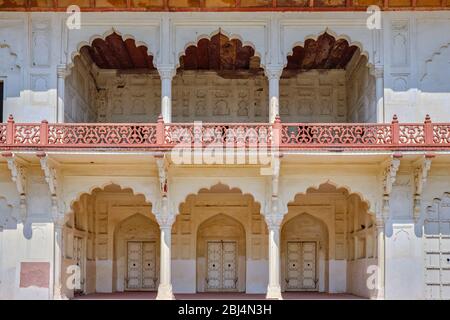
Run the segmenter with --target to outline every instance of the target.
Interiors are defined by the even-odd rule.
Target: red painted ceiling
[[[184,55],[180,57],[180,70],[207,70],[216,71],[220,73],[230,71],[246,71],[257,72],[262,70],[260,64],[260,58],[256,56],[253,48],[249,46],[243,46],[239,39],[230,39],[222,33],[218,33],[210,39],[203,38],[198,41],[197,45],[192,45],[187,48]]]
[[[85,46],[80,49],[82,54],[87,54],[98,67],[102,69],[119,69],[123,70],[144,69],[154,70],[155,68],[153,64],[153,56],[148,54],[148,48],[145,46],[136,46],[135,40],[131,39],[123,40],[122,36],[121,36],[116,33],[108,35],[105,40],[98,38],[93,41],[91,46]]]
[[[345,69],[345,68],[357,50],[358,49],[355,45],[350,46],[348,42],[344,39],[340,39],[336,40],[333,36],[325,32],[324,34],[320,35],[317,40],[311,39],[307,39],[304,44],[304,46],[294,46],[292,55],[287,57],[288,62],[285,68],[285,73],[311,70],[312,69]]]

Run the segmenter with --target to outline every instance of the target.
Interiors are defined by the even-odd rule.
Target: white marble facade
[[[277,208],[273,210],[273,180],[259,173],[260,166],[178,166],[171,164],[166,168],[169,187],[168,198],[160,198],[158,164],[151,152],[105,153],[92,151],[48,152],[46,162],[27,151],[16,151],[12,157],[0,158],[0,299],[53,299],[72,296],[75,292],[65,286],[69,266],[75,262],[79,250],[83,268],[84,293],[126,291],[125,241],[156,242],[156,273],[154,289],[162,299],[171,298],[173,293],[205,291],[205,249],[198,243],[210,239],[213,228],[230,227],[224,240],[237,242],[236,290],[251,293],[266,293],[275,298],[289,286],[285,281],[288,241],[310,241],[317,245],[316,291],[346,292],[370,298],[403,299],[450,298],[449,223],[450,161],[448,151],[437,151],[432,159],[420,150],[404,152],[400,161],[390,151],[329,153],[315,152],[292,152],[281,159]],[[401,122],[422,122],[428,113],[435,122],[450,122],[450,33],[450,15],[449,11],[382,12],[382,29],[370,31],[366,26],[367,12],[239,13],[81,13],[81,30],[69,30],[65,27],[66,13],[38,13],[0,12],[0,80],[4,86],[3,121],[11,113],[17,122],[122,122],[154,122],[159,114],[172,122],[216,121],[219,115],[223,122],[270,122],[268,75],[282,70],[293,47],[326,32],[359,47],[361,58],[351,74],[336,69],[322,75],[314,71],[280,82],[279,98],[281,118],[294,122],[390,122],[395,113]],[[228,81],[225,90],[216,88],[220,79],[212,73],[176,75],[179,58],[188,46],[220,30],[253,47],[265,74],[253,79]],[[114,32],[145,44],[153,55],[157,71],[150,75],[98,76],[100,90],[95,90],[94,79],[78,54],[81,47]],[[168,85],[172,87],[171,104],[160,106]],[[117,81],[126,82],[126,90],[117,90]],[[309,113],[311,101],[322,106]],[[220,110],[216,111],[218,101],[227,101]],[[257,89],[240,92],[242,86]],[[134,218],[143,223],[127,224]]]

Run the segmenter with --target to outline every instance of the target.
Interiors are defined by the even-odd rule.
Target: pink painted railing
[[[168,149],[178,146],[198,146],[203,147],[213,145],[243,147],[259,146],[278,147],[282,149],[396,149],[450,149],[450,123],[432,123],[428,115],[423,123],[399,123],[396,116],[390,124],[346,124],[282,123],[278,117],[273,124],[259,123],[237,123],[165,124],[161,117],[156,124],[141,123],[137,124],[105,124],[101,123],[83,124],[72,123],[64,124],[50,124],[45,121],[38,123],[15,123],[11,116],[7,123],[0,124],[0,150],[23,149],[119,148],[126,149],[141,148]]]

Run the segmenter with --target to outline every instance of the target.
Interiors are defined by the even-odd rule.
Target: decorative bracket
[[[37,156],[40,160],[41,167],[44,173],[45,179],[47,183],[51,197],[52,214],[54,221],[60,221],[58,220],[64,221],[64,214],[60,214],[58,207],[58,178],[57,163],[53,160],[46,154],[42,152],[37,154]]]
[[[400,164],[400,160],[402,156],[401,154],[393,154],[389,160],[385,163],[383,171],[383,188],[382,211],[382,219],[384,220],[388,217],[390,209],[390,195],[394,184],[396,179],[397,174]]]
[[[392,191],[392,187],[395,182],[398,169],[399,169],[400,163],[400,158],[403,156],[399,154],[394,154],[387,162],[385,165],[383,173],[383,187],[384,195],[390,195],[391,191]]]
[[[273,168],[272,183],[272,197],[278,197],[279,195],[279,186],[280,166],[280,158],[278,157],[274,157],[272,163]]]
[[[415,185],[414,204],[414,218],[416,222],[420,218],[422,197],[423,188],[426,183],[429,171],[431,167],[431,163],[434,156],[430,154],[426,154],[423,156],[414,163],[414,181]]]
[[[39,157],[42,170],[44,171],[45,179],[49,187],[50,193],[52,195],[56,195],[57,193],[57,173],[56,166],[55,162],[51,159],[44,153],[38,153],[37,156]]]
[[[168,163],[166,157],[163,155],[156,157],[156,163],[158,168],[159,186],[160,192],[162,197],[167,197],[168,191]]]
[[[11,172],[11,176],[12,180],[15,184],[20,197],[20,211],[21,219],[24,220],[26,216],[26,210],[27,212],[26,203],[26,181],[27,171],[25,166],[22,161],[19,160],[14,153],[8,152],[1,155],[6,158],[8,167]]]
[[[162,228],[171,228],[171,227],[175,221],[175,215],[168,198],[165,196],[163,196],[157,205],[155,217],[161,229]]]

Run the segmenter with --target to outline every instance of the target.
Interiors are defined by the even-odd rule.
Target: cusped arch
[[[290,224],[290,223],[294,223],[296,220],[300,220],[306,218],[307,218],[311,219],[315,221],[322,227],[324,232],[326,232],[327,237],[329,232],[329,226],[328,228],[327,222],[320,218],[306,212],[303,212],[298,214],[290,216],[291,217],[286,217],[283,221],[280,229],[282,233],[284,229],[284,228]]]
[[[193,197],[197,195],[201,192],[210,191],[220,186],[225,188],[229,191],[237,193],[243,196],[250,196],[260,207],[262,213],[262,208],[264,208],[265,200],[264,184],[260,182],[258,183],[241,183],[237,184],[229,179],[219,179],[212,181],[205,178],[203,179],[197,179],[190,181],[188,187],[184,184],[176,184],[172,187],[173,193],[173,204],[177,215],[180,211],[180,206],[188,200],[188,197]],[[198,191],[191,191],[196,190]]]
[[[450,192],[443,192],[442,196],[434,198],[430,204],[425,206],[424,215],[424,221],[436,221],[442,218],[441,211],[442,207],[450,208]],[[448,215],[443,218],[450,219],[450,210],[449,208],[446,213]]]
[[[209,70],[218,72],[230,70],[237,71],[244,71],[257,72],[262,71],[264,67],[261,62],[261,54],[257,51],[255,46],[252,42],[243,40],[240,35],[228,33],[222,29],[218,29],[208,35],[204,34],[199,35],[195,41],[186,43],[182,51],[177,53],[177,64],[176,66],[178,70]]]
[[[354,191],[349,185],[336,183],[330,180],[327,180],[318,184],[312,184],[308,186],[304,186],[302,190],[294,189],[290,189],[286,190],[286,197],[284,202],[285,209],[287,213],[287,206],[290,204],[295,202],[298,197],[306,195],[309,193],[317,191],[326,188],[327,191],[334,192],[344,191],[348,196],[353,195],[357,196],[362,203],[366,206],[367,213],[372,216],[376,215],[375,209],[373,204],[374,200],[370,198],[364,196],[365,193],[360,191]]]
[[[231,216],[227,214],[221,213],[219,213],[209,217],[197,225],[196,228],[195,233],[197,237],[199,236],[199,232],[202,228],[206,228],[211,224],[219,220],[227,220],[231,221],[236,224],[235,225],[239,227],[240,231],[244,236],[245,239],[245,227],[242,223],[242,222]]]
[[[158,231],[157,233],[159,234],[159,227],[158,223],[147,216],[141,213],[135,213],[117,222],[114,232],[117,235],[124,231],[123,228],[127,227],[127,224],[131,224],[137,220],[139,220],[143,222],[142,227],[145,227],[144,223],[145,224],[146,224],[155,230]],[[157,236],[155,240],[158,239]]]
[[[154,53],[150,49],[150,45],[143,41],[138,41],[132,34],[124,34],[114,28],[111,28],[102,34],[95,34],[91,36],[88,41],[82,41],[76,44],[75,50],[70,53],[70,60],[67,64],[67,71],[70,72],[74,65],[76,57],[80,56],[84,53],[89,54],[93,62],[101,69],[144,69],[155,70],[154,62]],[[96,59],[102,59],[96,54],[107,49],[109,53],[108,61],[101,63]],[[113,63],[118,63],[118,59],[127,59],[126,55],[128,55],[129,61],[118,65]],[[107,52],[102,53],[107,55]]]
[[[364,49],[362,43],[357,41],[352,41],[348,35],[339,35],[328,28],[320,33],[306,36],[304,40],[295,42],[290,46],[290,50],[284,58],[284,66],[285,70],[300,70],[323,69],[344,69],[350,61],[352,57],[356,54],[363,56],[367,59],[367,67],[370,67],[368,51]]]
[[[92,183],[91,185],[87,186],[80,187],[69,191],[65,196],[65,204],[66,208],[64,213],[68,216],[68,215],[73,214],[73,208],[75,203],[79,202],[83,195],[92,195],[94,191],[102,191],[109,186],[118,186],[121,191],[131,191],[132,196],[142,196],[146,202],[152,205],[152,208],[157,201],[156,196],[156,192],[153,190],[148,190],[136,191],[142,189],[139,187],[140,183],[123,182],[121,181],[109,180],[102,183]],[[150,183],[148,185],[152,186],[154,184]]]

